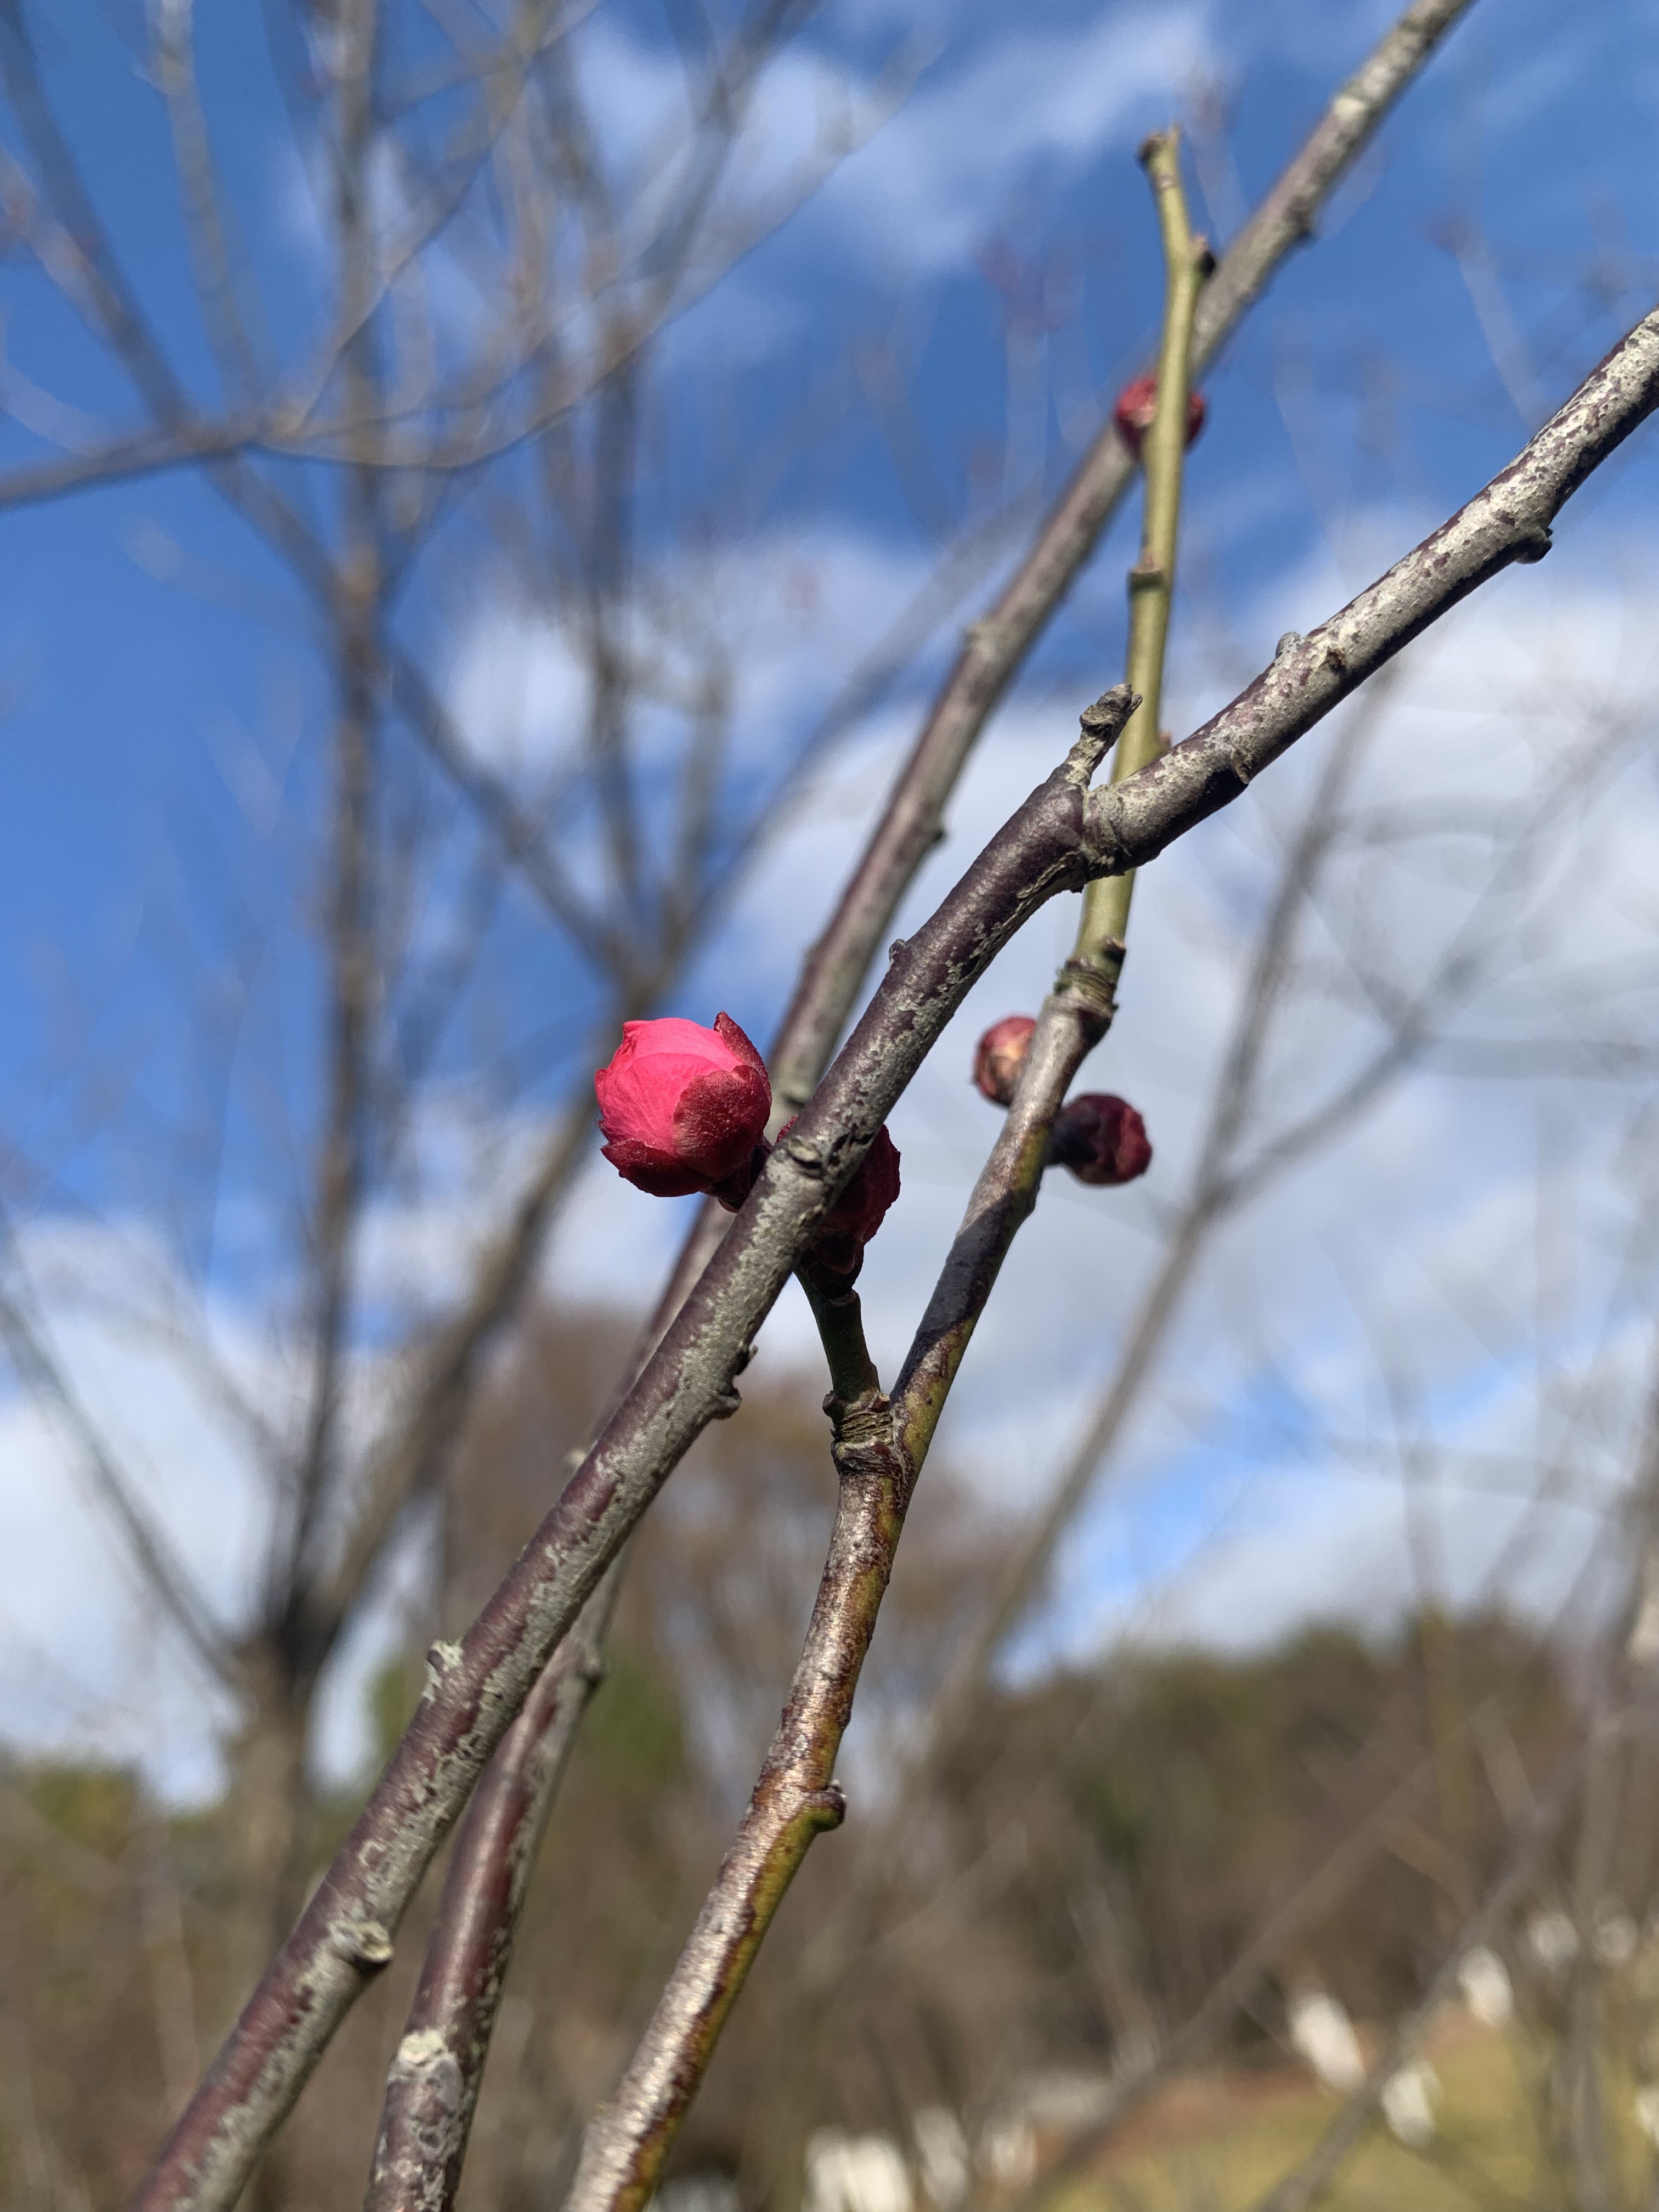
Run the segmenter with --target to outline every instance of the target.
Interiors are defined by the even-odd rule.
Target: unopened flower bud
[[[972,1080],[983,1097],[1006,1109],[1012,1102],[1026,1059],[1036,1025],[1034,1018],[1012,1014],[992,1025],[981,1037],[975,1051]]]
[[[1109,1094],[1084,1094],[1066,1103],[1057,1115],[1051,1129],[1048,1154],[1050,1163],[1065,1165],[1081,1181],[1090,1185],[1115,1185],[1130,1182],[1146,1172],[1153,1153],[1140,1113],[1121,1098]]]
[[[1157,381],[1152,374],[1145,374],[1133,380],[1121,393],[1114,407],[1114,421],[1132,453],[1139,455],[1145,437],[1153,424],[1157,402]],[[1190,447],[1200,431],[1206,417],[1206,405],[1201,392],[1189,389],[1187,407],[1187,445]]]
[[[763,1059],[742,1030],[722,1012],[712,1030],[678,1017],[624,1023],[622,1043],[608,1065],[594,1076],[606,1158],[626,1180],[653,1195],[675,1196],[702,1192],[734,1208],[748,1194],[770,1109],[771,1091]]]
[[[873,1237],[900,1193],[900,1155],[884,1124],[878,1131],[857,1170],[825,1216],[808,1256],[815,1265],[851,1282],[860,1268],[866,1243]],[[793,1121],[779,1133],[781,1141],[793,1126]]]

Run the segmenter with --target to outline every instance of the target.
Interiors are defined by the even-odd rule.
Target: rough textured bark
[[[1054,1119],[1074,1073],[1103,1028],[1090,993],[1078,990],[1066,970],[1042,1009],[1008,1115],[980,1178],[890,1403],[865,1348],[855,1294],[830,1295],[809,1266],[801,1271],[830,1361],[838,1503],[828,1555],[787,1705],[742,1822],[622,2081],[587,2129],[566,2212],[642,2212],[777,1908],[817,1833],[839,1824],[846,1806],[833,1771],[912,1497],[950,1388],[1010,1246],[1036,1204]],[[1121,686],[1084,717],[1084,734],[1067,766],[1080,789],[1127,718],[1136,696]]]
[[[453,2203],[517,1929],[544,1829],[587,1705],[604,1674],[603,1646],[623,1562],[616,1561],[539,1680],[476,1790],[456,1841],[422,1973],[388,2078],[364,2212],[443,2212]]]

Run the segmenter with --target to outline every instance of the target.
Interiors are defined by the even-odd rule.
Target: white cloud
[[[1038,167],[1055,179],[1068,179],[1113,146],[1127,146],[1164,121],[1210,52],[1211,9],[1188,7],[1109,13],[1073,29],[1042,32],[1009,20],[1002,34],[959,64],[932,70],[901,112],[845,163],[813,204],[813,236],[835,253],[896,273],[916,274],[960,266],[981,243],[1014,191]]]
[[[1350,1440],[1376,1433],[1380,1347],[1397,1354],[1440,1438],[1460,1451],[1533,1449],[1534,1358],[1589,1381],[1600,1474],[1617,1477],[1638,1370],[1613,1277],[1642,1192],[1621,1144],[1633,1101],[1616,1087],[1558,1090],[1565,1115],[1537,1121],[1534,1086],[1467,1083],[1415,1070],[1373,1112],[1223,1237],[1136,1425],[1113,1496],[1071,1545],[1052,1637],[1085,1645],[1114,1623],[1146,1618],[1234,1644],[1334,1605],[1388,1608],[1410,1590],[1396,1496],[1385,1481],[1298,1473],[1322,1430]],[[1118,1026],[1083,1079],[1142,1105],[1158,1148],[1152,1176],[1120,1194],[1051,1182],[969,1355],[941,1443],[1011,1504],[1046,1483],[1115,1353],[1185,1182],[1244,959],[1244,937],[1334,732],[1326,729],[1146,874]],[[1652,676],[1640,563],[1629,574],[1538,570],[1508,580],[1414,650],[1364,769],[1355,805],[1366,822],[1526,799],[1576,746],[1640,710]],[[71,1729],[143,1749],[185,1788],[210,1771],[216,1714],[186,1663],[156,1646],[62,1446],[15,1397],[0,1406],[0,1585],[5,1674],[24,1688],[42,1741]],[[166,1273],[141,1230],[102,1237],[45,1221],[31,1231],[30,1256],[58,1337],[100,1416],[155,1470],[155,1507],[227,1614],[246,1603],[261,1528],[262,1494],[245,1451],[181,1376],[122,1319]],[[1640,747],[1622,775],[1559,813],[1539,897],[1471,1000],[1469,1024],[1492,1036],[1641,1023],[1656,986],[1650,872],[1659,805]],[[862,1289],[882,1371],[894,1374],[996,1123],[966,1080],[974,1038],[989,1019],[1036,1004],[1070,940],[1074,902],[1051,906],[978,986],[893,1118],[906,1194],[868,1258]],[[1297,1005],[1271,1067],[1271,1120],[1293,1114],[1360,1055],[1370,1030],[1334,957],[1356,935],[1381,973],[1409,987],[1456,933],[1492,857],[1468,837],[1347,850],[1304,942],[1332,988]],[[830,758],[679,998],[706,1019],[721,1005],[763,1034],[915,727],[895,711]],[[364,1254],[377,1297],[436,1297],[459,1279],[468,1245],[534,1136],[455,1100],[434,1111],[412,1192],[375,1210]],[[737,556],[758,650],[751,727],[815,697],[913,578],[908,560],[848,538],[820,543],[821,596],[805,611],[779,592],[776,546]],[[595,1160],[581,1179],[549,1252],[546,1278],[561,1293],[646,1309],[677,1241],[684,1209],[645,1199]],[[930,859],[895,927],[906,934],[1070,741],[1073,708],[1016,702],[997,718],[950,807],[950,838]],[[292,1385],[254,1317],[216,1309],[214,1338],[264,1407],[287,1408]],[[1511,1512],[1483,1499],[1448,1498],[1441,1533],[1455,1586],[1472,1589]],[[1327,571],[1278,579],[1245,631],[1316,619],[1345,593]],[[1524,1587],[1543,1604],[1583,1551],[1586,1516],[1562,1510]],[[361,1747],[351,1706],[374,1642],[368,1631],[330,1709],[327,1759],[343,1771]],[[788,1295],[763,1334],[762,1373],[811,1356],[810,1323]],[[1540,1212],[1566,1227],[1570,1280],[1540,1279]],[[1312,1437],[1273,1460],[1263,1391]],[[364,1366],[356,1419],[364,1423],[386,1378]],[[1205,706],[1182,678],[1174,705],[1184,726]],[[1552,1134],[1540,1187],[1538,1132]],[[1390,519],[1389,550],[1413,533]]]

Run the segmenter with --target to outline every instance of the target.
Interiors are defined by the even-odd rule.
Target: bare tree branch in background
[[[1121,784],[1086,795],[1075,763],[1056,772],[993,842],[930,922],[898,953],[848,1045],[786,1142],[775,1152],[719,1250],[624,1403],[441,1676],[343,1849],[173,2138],[140,2201],[153,2204],[219,2203],[240,2187],[250,2156],[281,2121],[340,2017],[391,1953],[391,1929],[532,1684],[652,1498],[699,1431],[729,1404],[734,1376],[789,1271],[945,1022],[997,951],[1057,890],[1152,859],[1175,837],[1240,793],[1255,775],[1431,622],[1513,561],[1540,557],[1559,507],[1659,402],[1659,315],[1634,330],[1494,483],[1330,621],[1288,647],[1241,697],[1182,744]],[[312,2009],[297,2024],[287,1991],[305,1986]]]
[[[125,1471],[114,1462],[100,1433],[28,1312],[10,1291],[0,1285],[0,1328],[13,1366],[42,1403],[56,1408],[112,1519],[119,1527],[144,1583],[162,1606],[198,1661],[222,1685],[234,1691],[240,1687],[237,1666],[224,1631],[174,1550],[167,1535],[134,1490]]]
[[[1109,422],[1083,469],[1043,526],[1015,585],[1000,603],[999,673],[987,684],[969,666],[991,633],[976,624],[966,660],[959,660],[918,739],[826,939],[813,951],[772,1054],[778,1125],[816,1082],[893,908],[938,831],[938,812],[981,728],[1128,486],[1134,465],[1116,428]],[[1457,11],[1413,9],[1336,100],[1326,122],[1308,143],[1198,303],[1203,347],[1183,333],[1180,352],[1193,355],[1194,373],[1212,356],[1289,246],[1308,233],[1316,208]],[[465,1997],[466,2009],[433,2062],[445,2069],[441,2091],[451,2118],[440,2132],[445,2182],[423,2185],[453,2194],[490,2027],[487,2017],[480,2029]],[[665,1311],[675,1310],[724,1225],[714,1208],[706,1206],[665,1293]],[[424,2110],[431,2081],[393,2069],[386,2125],[401,2142],[411,2099]],[[382,2141],[375,2186],[410,2187],[410,2153]],[[524,1770],[532,1756],[525,1730],[502,1753],[501,1790],[508,1788],[507,1761]],[[551,1725],[562,1734],[579,1722],[580,1707],[553,1695]],[[431,2005],[411,2017],[410,2033],[430,2039],[442,2026]],[[556,1789],[564,1759],[553,1754],[538,1759],[546,1792]],[[611,841],[621,878],[628,873],[627,838],[612,819]],[[528,1832],[538,1835],[550,1801],[537,1790]],[[495,1831],[482,1824],[463,1854],[491,1849]],[[568,1662],[586,1677],[592,1669],[585,1649]],[[930,826],[918,837],[914,819],[919,798]],[[556,1654],[548,1674],[562,1680],[567,1662]],[[500,1892],[480,1864],[474,1881]],[[448,2072],[459,2065],[461,2087],[453,2094]],[[1146,711],[1157,732],[1157,701]],[[434,1987],[444,1985],[434,1960]]]
[[[0,178],[13,230],[131,382],[157,427],[112,439],[103,478],[80,457],[21,471],[0,499],[36,498],[172,462],[202,462],[209,483],[287,567],[318,617],[335,701],[335,797],[326,907],[331,1046],[313,1190],[296,1194],[296,1230],[311,1286],[297,1322],[307,1404],[292,1436],[268,1436],[259,1451],[277,1497],[257,1618],[239,1631],[236,1680],[246,1714],[236,1751],[252,1926],[241,1973],[251,1974],[313,1847],[307,1742],[323,1671],[379,1578],[388,1547],[426,1497],[466,1411],[484,1350],[519,1308],[559,1203],[591,1143],[589,1066],[625,1019],[651,1012],[705,934],[742,858],[716,804],[730,696],[704,679],[670,872],[636,879],[645,792],[626,750],[640,702],[639,638],[617,651],[641,596],[623,541],[641,456],[611,430],[651,367],[650,345],[678,309],[727,261],[708,254],[707,222],[760,75],[805,15],[794,6],[764,6],[703,58],[690,169],[661,205],[643,307],[615,291],[634,211],[606,196],[596,133],[549,9],[520,9],[498,43],[468,46],[474,98],[436,168],[429,171],[385,83],[391,20],[367,1],[339,16],[319,84],[295,93],[296,114],[315,106],[324,177],[317,210],[337,282],[303,400],[273,390],[236,265],[232,227],[196,82],[191,10],[170,1],[150,26],[203,318],[240,426],[230,432],[203,420],[96,209],[49,93],[21,3],[0,22],[6,89],[33,173],[7,151]],[[595,975],[601,995],[595,1039],[449,1315],[436,1329],[419,1325],[393,1364],[409,1380],[366,1449],[349,1438],[346,1398],[362,1367],[357,1254],[367,1212],[406,1158],[422,1066],[390,1055],[405,994],[423,1000],[422,1023],[441,1030],[471,972],[427,959],[416,932],[438,849],[428,830],[408,848],[410,774],[397,749],[407,733],[450,778],[501,860],[479,871],[493,912],[501,866],[516,872]],[[444,509],[444,495],[419,463],[388,472],[374,426],[452,404],[430,377],[430,315],[408,295],[416,264],[477,220],[467,196],[489,164],[511,155],[523,172],[489,245],[520,272],[459,375],[471,405],[520,373],[505,337],[542,364],[545,462],[529,509],[532,534],[569,534],[590,621],[579,646],[601,749],[529,801],[462,734],[433,674],[398,634],[398,608]],[[582,836],[575,801],[597,775],[621,881],[596,898],[576,890],[568,842]],[[349,425],[333,520],[254,459],[262,442],[295,456],[340,446],[336,413]],[[562,356],[564,325],[608,316],[612,368],[594,385]],[[548,236],[548,208],[581,224],[589,262],[571,289]],[[379,173],[395,144],[405,165],[409,219],[388,235]],[[569,471],[570,416],[591,397],[599,414],[590,468]],[[751,839],[771,811],[765,794],[749,806]],[[216,1363],[196,1344],[185,1354],[204,1373]]]
[[[1621,1599],[1597,1656],[1602,1673],[1592,1729],[1568,1768],[1520,1825],[1510,1863],[1462,1928],[1419,2005],[1400,2022],[1359,2087],[1324,2132],[1312,2154],[1262,2198],[1258,2212],[1304,2212],[1318,2200],[1373,2122],[1383,2087],[1410,2059],[1429,2023],[1453,1991],[1459,1962],[1472,1948],[1486,1943],[1537,1879],[1540,1864],[1560,1825],[1579,1808],[1578,1872],[1580,1887],[1604,1877],[1610,1830],[1608,1799],[1620,1750],[1650,1726],[1652,1644],[1639,1632],[1652,1588],[1654,1504],[1659,1496],[1659,1429],[1650,1412],[1628,1502],[1629,1544]],[[1583,2077],[1599,2065],[1599,2056],[1583,2030],[1583,1995],[1577,1992],[1567,2062],[1576,2074],[1572,2149],[1582,2202],[1607,2201],[1607,2142],[1594,2086]]]
[[[747,741],[748,674],[711,545],[745,545],[764,508],[755,490],[846,404],[816,386],[764,455],[744,451],[717,496],[672,512],[678,414],[669,328],[783,219],[865,126],[787,149],[781,184],[744,156],[763,76],[811,11],[778,0],[715,21],[682,13],[683,117],[618,161],[575,35],[587,14],[536,1],[486,18],[350,1],[271,24],[326,272],[303,315],[261,298],[215,149],[190,0],[159,0],[135,57],[169,140],[201,333],[182,334],[131,276],[81,167],[21,0],[0,0],[0,203],[15,253],[79,316],[83,356],[126,382],[138,426],[79,413],[19,371],[15,419],[38,449],[0,477],[0,507],[190,468],[270,553],[326,698],[315,757],[276,798],[278,896],[236,909],[223,983],[200,985],[197,1178],[149,1292],[118,1286],[100,1325],[161,1346],[253,1474],[267,1508],[256,1590],[225,1623],[146,1503],[18,1235],[0,1313],[17,1373],[85,1464],[100,1510],[173,1632],[234,1702],[216,1893],[179,1871],[204,1848],[134,1783],[100,1847],[136,1887],[167,2114],[279,1923],[313,1893],[138,2201],[170,2209],[283,2196],[317,2130],[255,2169],[345,2010],[392,1960],[400,1919],[450,1825],[462,1819],[443,1895],[406,1925],[431,1936],[388,2085],[368,2203],[453,2203],[493,2028],[500,2053],[472,2185],[498,2187],[504,2114],[543,2103],[506,2168],[544,2196],[574,2153],[706,1880],[702,1808],[626,1945],[637,1979],[603,2017],[562,1994],[555,2031],[502,1984],[521,1921],[533,1953],[547,1912],[529,1893],[537,1850],[601,1670],[639,1516],[704,1425],[736,1402],[733,1378],[817,1223],[964,991],[1057,890],[1091,885],[1072,998],[1121,956],[1133,873],[1510,559],[1537,559],[1556,510],[1659,392],[1659,321],[1650,316],[1486,492],[1310,639],[1283,639],[1274,665],[1182,747],[1121,746],[1109,791],[1087,789],[1113,710],[994,840],[878,988],[840,1060],[829,1066],[976,738],[1044,634],[1136,471],[1109,420],[980,623],[970,627],[835,915],[805,967],[771,1054],[778,1123],[805,1106],[730,1228],[707,1208],[574,1478],[478,1623],[439,1644],[409,1733],[314,1891],[347,1809],[313,1761],[336,1666],[404,1595],[410,1559],[465,1620],[511,1545],[451,1583],[465,1505],[444,1493],[457,1449],[478,1468],[504,1338],[562,1349],[534,1309],[541,1255],[590,1139],[589,1070],[618,1024],[672,1004],[755,854],[1035,506],[1011,395],[1000,507],[957,535],[921,494],[942,556],[929,580],[818,718]],[[793,2067],[877,1943],[908,1960],[963,1926],[971,1899],[1026,1897],[1029,1831],[1057,1869],[1072,1997],[1088,1974],[1124,2063],[1115,2118],[1246,2002],[1264,1963],[1293,1972],[1310,1927],[1379,1850],[1444,1887],[1447,1839],[1418,1821],[1399,1735],[1364,1770],[1329,1782],[1324,1856],[1217,1941],[1203,2001],[1185,1965],[1160,1989],[1139,1953],[1120,1868],[1069,1797],[1065,1759],[997,1826],[1018,1696],[994,1679],[1128,1426],[1186,1294],[1221,1231],[1413,1072],[1501,1050],[1445,1035],[1450,1014],[1508,973],[1502,933],[1534,894],[1536,855],[1621,758],[1632,720],[1550,777],[1530,817],[1481,791],[1471,813],[1512,842],[1449,949],[1402,985],[1360,929],[1297,985],[1382,1041],[1280,1124],[1261,1110],[1279,1001],[1349,821],[1345,779],[1369,718],[1344,732],[1269,904],[1199,1163],[1113,1384],[1046,1509],[988,1548],[891,1715],[913,1806],[877,1821],[814,1931],[776,1942],[729,2039],[739,2053],[792,1957],[802,1960]],[[919,1332],[891,1406],[878,1387],[855,1304],[819,1296],[843,1481],[830,1558],[789,1712],[734,1846],[575,2185],[583,2204],[640,2204],[806,1844],[838,1812],[833,1768],[911,1488],[1010,1238],[1031,1210],[1050,1121],[1114,994],[1046,1008],[1026,1091],[1004,1130]],[[1467,4],[1413,4],[1346,87],[1203,289],[1178,349],[1197,376]],[[246,1162],[228,1153],[255,1120],[283,1260],[265,1340],[255,1354],[220,1333],[216,1225]],[[1586,1952],[1559,2038],[1559,2097],[1587,2202],[1606,2186],[1612,2138],[1606,1991]],[[477,711],[442,652],[456,610],[554,668],[556,732],[526,714],[520,751]],[[643,1599],[623,1605],[619,1697],[642,1647],[672,1667],[685,1618],[708,1591],[659,1563],[692,1526],[699,1492],[678,1486],[639,1537],[648,1584],[673,1621],[641,1626]],[[1647,1785],[1623,1737],[1595,1752],[1577,1876],[1582,1937],[1616,1871],[1613,1812]],[[33,2085],[49,2063],[32,2031],[16,2045],[27,2192],[76,2202],[80,2179]],[[386,1267],[404,1206],[441,1193],[457,1150],[472,1182],[449,1216],[441,1291]],[[305,1052],[255,1030],[275,915],[302,915]],[[830,2069],[777,2104],[769,2212],[793,2212],[805,2129],[831,2108]],[[945,2040],[929,2057],[868,2043],[898,2125],[931,2075],[965,2118],[969,2093]],[[315,2110],[325,2118],[403,2008],[413,1960],[403,1958],[338,2053]],[[704,1635],[750,1710],[761,1689],[740,1619],[712,1612]],[[540,961],[549,1016],[510,1035],[491,993]],[[1147,525],[1183,411],[1166,332]],[[45,1214],[76,1140],[53,1130],[25,1173]],[[30,1853],[43,1853],[28,1773],[0,1777]],[[459,1062],[477,1070],[462,1146],[442,1155]],[[1564,1463],[1540,1480],[1531,1519],[1596,1480]],[[373,1729],[394,1741],[396,1685],[376,1679]],[[732,1547],[776,1580],[776,1540]],[[763,1640],[787,1668],[799,1614]],[[1437,833],[1378,823],[1376,849]],[[586,1749],[574,1771],[579,1814],[592,1790]]]

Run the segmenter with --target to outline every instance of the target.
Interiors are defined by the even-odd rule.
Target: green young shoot
[[[1118,741],[1112,760],[1111,781],[1117,783],[1147,765],[1161,751],[1161,692],[1175,576],[1186,442],[1192,331],[1200,294],[1214,262],[1206,242],[1192,232],[1181,174],[1179,130],[1173,126],[1146,139],[1139,155],[1153,191],[1165,264],[1165,295],[1154,417],[1142,447],[1145,496],[1139,556],[1128,574],[1129,631],[1126,676],[1140,702]],[[1135,877],[1127,872],[1096,881],[1085,891],[1079,933],[1067,973],[1097,1005],[1103,1026],[1113,1017]]]

